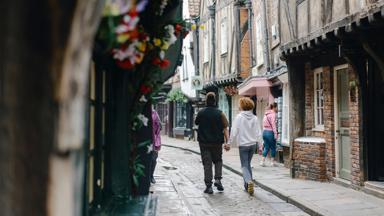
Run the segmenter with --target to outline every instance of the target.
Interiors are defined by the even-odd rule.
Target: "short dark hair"
[[[209,92],[208,94],[207,92],[206,99],[206,105],[209,106],[215,106],[216,102],[216,97],[214,92]]]
[[[272,109],[279,107],[278,106],[276,102],[274,102],[270,104],[269,108]]]

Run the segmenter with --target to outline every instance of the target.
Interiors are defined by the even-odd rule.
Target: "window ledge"
[[[282,141],[281,144],[282,146],[286,147],[290,147],[289,141]]]
[[[314,128],[312,128],[312,131],[320,132],[324,132],[325,130],[323,126],[318,126]]]

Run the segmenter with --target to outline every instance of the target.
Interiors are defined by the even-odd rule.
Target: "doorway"
[[[335,126],[336,167],[337,171],[337,176],[343,179],[347,180],[351,180],[351,151],[350,128],[350,121],[349,98],[349,85],[348,65],[343,65],[341,66],[335,67],[334,74],[334,91]]]
[[[368,172],[368,181],[377,181],[384,182],[384,159],[383,155],[384,149],[384,128],[382,124],[384,117],[384,76],[377,65],[373,60],[368,60],[368,89],[367,93],[368,101],[368,106],[365,114],[368,119],[367,124],[367,137],[368,135],[367,144],[367,150]]]

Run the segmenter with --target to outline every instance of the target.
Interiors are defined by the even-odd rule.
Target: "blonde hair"
[[[242,97],[244,98],[240,98],[239,103],[240,108],[245,111],[248,111],[253,109],[255,105],[254,106],[254,102],[251,99],[247,97]]]

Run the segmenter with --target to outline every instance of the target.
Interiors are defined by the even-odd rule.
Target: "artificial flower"
[[[149,145],[147,145],[147,154],[151,153],[153,150],[153,145],[151,144]]]
[[[130,69],[134,68],[134,66],[129,59],[127,59],[122,61],[118,60],[117,59],[116,63],[120,68],[129,70]]]
[[[138,100],[141,102],[146,103],[148,101],[145,96],[146,95],[142,95],[140,99]]]
[[[163,60],[165,57],[165,53],[162,49],[159,54],[160,59]]]
[[[168,50],[170,45],[168,42],[164,42],[164,43],[161,47],[162,50]]]
[[[150,87],[145,85],[141,85],[140,88],[140,92],[145,95],[146,94],[147,94],[151,92],[151,88]]]
[[[136,117],[143,123],[144,126],[148,126],[148,118],[143,115],[144,114],[140,114]]]
[[[162,43],[160,39],[156,38],[153,40],[155,46],[158,46],[158,48],[161,44]]]
[[[125,43],[129,38],[129,34],[123,33],[125,34],[119,34],[117,37],[118,44],[119,43]]]

